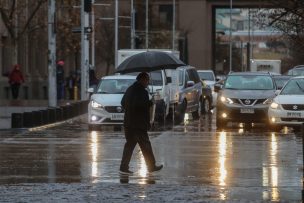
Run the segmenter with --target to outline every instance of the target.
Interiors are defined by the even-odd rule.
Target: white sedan
[[[104,125],[123,125],[124,111],[121,106],[121,100],[127,88],[131,85],[136,81],[136,76],[126,75],[113,75],[111,76],[106,76],[102,78],[96,90],[92,95],[90,101],[88,105],[88,121],[89,129],[93,129],[95,126]],[[88,92],[92,92],[92,88],[91,90]]]
[[[270,124],[275,127],[285,126],[300,127],[304,121],[304,76],[295,77],[290,79],[274,99],[268,110],[268,115],[270,120]]]

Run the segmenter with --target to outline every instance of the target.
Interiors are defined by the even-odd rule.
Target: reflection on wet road
[[[156,174],[149,174],[139,148],[135,149],[130,167],[136,173],[131,176],[119,176],[118,172],[124,141],[123,132],[115,132],[110,129],[88,132],[85,121],[77,121],[57,127],[36,131],[0,131],[0,184],[16,183],[106,183],[166,184],[175,185],[186,185],[215,187],[219,192],[216,198],[223,200],[246,197],[246,199],[279,201],[283,199],[292,200],[300,200],[302,187],[302,141],[300,136],[288,131],[278,133],[264,132],[264,128],[254,128],[247,130],[235,128],[220,132],[216,132],[214,115],[206,115],[197,121],[187,120],[185,124],[172,127],[167,126],[165,130],[160,129],[150,132],[152,144],[157,161],[164,164],[164,169]]]

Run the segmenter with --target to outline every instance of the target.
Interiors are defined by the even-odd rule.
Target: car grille
[[[304,110],[304,105],[294,104],[282,104],[282,108],[286,110],[290,110],[297,111]]]
[[[233,98],[231,99],[234,103],[239,104],[246,106],[250,106],[260,104],[261,104],[267,99],[239,99]]]
[[[300,122],[304,122],[304,118],[281,118],[282,121],[291,121]]]
[[[121,106],[105,106],[105,110],[110,113],[124,113],[124,111]],[[121,111],[118,111],[119,108],[121,108]]]

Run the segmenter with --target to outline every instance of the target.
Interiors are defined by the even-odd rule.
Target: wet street
[[[228,202],[302,202],[302,176],[303,172],[302,157],[302,136],[286,129],[278,133],[269,132],[262,126],[248,129],[236,128],[230,128],[221,132],[215,130],[215,114],[202,116],[199,121],[188,120],[182,125],[172,127],[170,123],[165,129],[158,128],[149,134],[158,164],[164,164],[163,170],[154,174],[148,174],[143,157],[138,147],[134,152],[130,167],[135,174],[131,176],[120,176],[118,172],[124,141],[124,135],[122,131],[115,131],[111,128],[105,128],[100,131],[87,131],[86,116],[58,126],[47,128],[28,130],[0,130],[0,202],[140,202],[144,201],[153,202],[218,202],[224,200]]]

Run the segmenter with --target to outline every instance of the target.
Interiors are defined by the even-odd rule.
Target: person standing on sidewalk
[[[56,77],[57,93],[57,100],[65,99],[64,98],[65,81],[64,72],[64,62],[63,60],[59,60],[57,63],[56,70]]]
[[[163,165],[156,166],[155,163],[156,163],[152,148],[147,131],[150,127],[150,107],[154,104],[149,99],[148,91],[146,89],[149,83],[149,73],[143,72],[138,75],[136,79],[137,81],[130,86],[126,91],[122,99],[121,104],[125,111],[124,118],[124,126],[126,142],[124,148],[120,168],[120,174],[133,174],[133,172],[129,170],[129,163],[131,159],[134,149],[137,143],[138,143],[142,152],[149,172],[158,171],[162,169]]]
[[[20,69],[20,65],[19,64],[15,64],[13,69],[11,73],[9,75],[9,83],[11,87],[11,90],[13,99],[17,99],[19,94],[19,89],[21,84],[24,83],[24,78],[22,73]]]

